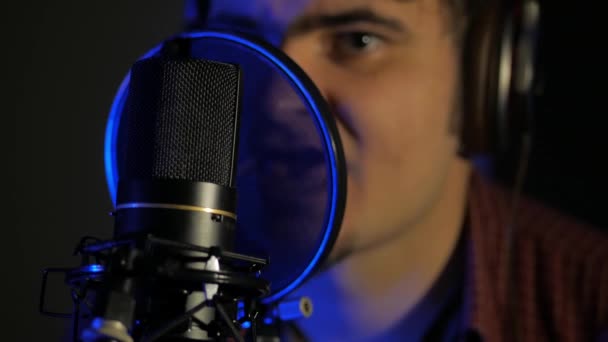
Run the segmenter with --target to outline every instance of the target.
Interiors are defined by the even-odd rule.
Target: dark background
[[[114,94],[132,62],[151,47],[181,29],[182,1],[107,0],[103,1],[66,1],[35,4],[28,2],[13,2],[5,14],[3,36],[8,37],[2,50],[3,112],[12,126],[4,129],[9,159],[2,169],[8,173],[4,182],[8,195],[3,231],[9,233],[2,238],[2,309],[4,340],[33,341],[57,341],[66,333],[67,322],[40,316],[37,312],[41,270],[49,266],[72,266],[78,262],[70,254],[81,235],[111,236],[112,221],[108,215],[111,205],[105,183],[103,164],[103,138],[106,118]],[[604,160],[607,150],[606,136],[602,118],[606,114],[603,90],[605,75],[599,44],[606,40],[599,19],[590,13],[599,13],[599,5],[570,7],[565,2],[547,1],[542,66],[547,78],[537,120],[537,133],[526,188],[527,193],[599,227],[608,227],[608,220],[604,214],[608,168]],[[59,285],[51,288],[51,305],[59,309],[68,299],[60,286],[62,278],[52,278]]]

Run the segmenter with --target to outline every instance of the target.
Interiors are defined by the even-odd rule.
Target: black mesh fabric
[[[128,97],[121,127],[118,156],[121,161],[121,180],[138,179],[167,179],[209,182],[226,186],[232,186],[231,181],[234,170],[239,99],[239,68],[234,65],[197,59],[174,59],[150,58],[138,62],[132,67]]]

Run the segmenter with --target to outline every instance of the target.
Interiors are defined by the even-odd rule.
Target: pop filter
[[[227,32],[205,31],[182,34],[176,37],[189,40],[191,57],[238,65],[242,71],[242,110],[240,127],[236,185],[238,194],[237,209],[236,252],[269,258],[269,264],[260,275],[270,283],[271,292],[262,301],[267,304],[275,302],[297,287],[321,265],[331,249],[339,231],[346,200],[346,173],[343,153],[336,125],[321,94],[304,72],[282,52],[266,43]],[[105,159],[106,175],[111,197],[115,203],[118,180],[125,171],[125,165],[120,165],[116,152],[127,138],[121,118],[128,98],[129,75],[127,74],[114,100],[107,125],[105,143]],[[143,59],[158,54],[160,46],[148,52]]]

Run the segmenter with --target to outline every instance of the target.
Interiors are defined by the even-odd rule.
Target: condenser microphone
[[[102,282],[93,312],[94,319],[80,336],[86,341],[210,341],[222,336],[241,337],[235,317],[237,301],[262,295],[267,291],[268,285],[252,273],[252,266],[265,264],[265,260],[234,253],[236,210],[235,172],[238,147],[241,72],[236,65],[189,57],[189,43],[185,39],[166,42],[159,55],[138,61],[132,68],[122,132],[118,142],[118,157],[122,166],[117,194],[113,243],[87,246],[89,252],[105,250],[107,259],[106,275]]]
[[[183,34],[156,47],[134,64],[114,99],[106,132],[105,157],[106,175],[114,206],[114,232],[108,241],[85,235],[74,250],[83,259],[78,267],[44,269],[39,304],[41,314],[73,319],[73,342],[108,341],[128,342],[177,341],[256,341],[260,338],[278,338],[283,321],[310,316],[311,304],[307,298],[293,298],[290,294],[320,268],[337,238],[345,204],[346,192],[345,163],[337,128],[321,94],[298,66],[279,50],[261,41],[244,36],[220,31],[204,31]],[[45,298],[48,274],[63,273],[72,295],[73,312],[51,312],[46,309]],[[241,119],[240,108],[248,109]]]

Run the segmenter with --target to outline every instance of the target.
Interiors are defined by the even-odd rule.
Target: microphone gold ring
[[[179,204],[157,203],[136,203],[126,203],[116,206],[116,210],[137,209],[160,209],[179,210],[188,211],[203,212],[225,216],[237,220],[237,214],[227,211],[218,209],[196,206]]]

